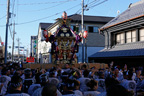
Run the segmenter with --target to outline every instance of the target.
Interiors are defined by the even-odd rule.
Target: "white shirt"
[[[13,94],[8,94],[4,96],[31,96],[29,94],[23,93],[15,93]]]
[[[98,96],[107,96],[106,93],[107,92],[103,92],[97,95]]]
[[[3,86],[1,90],[1,94],[3,95],[6,94],[7,90],[8,83],[12,80],[11,79],[9,76],[4,75],[0,78],[3,78],[4,82],[3,81]],[[4,79],[5,79],[5,80],[4,81]]]
[[[121,83],[122,86],[126,88],[126,89],[130,91],[134,91],[135,93],[136,89],[136,82],[133,80],[128,80],[124,79]]]
[[[28,94],[32,95],[36,89],[41,88],[41,85],[39,84],[33,84],[29,87],[28,91]]]
[[[92,79],[88,78],[82,78],[84,77],[78,79],[80,82],[80,91],[82,91],[83,92],[88,90],[89,89],[86,84]]]
[[[61,95],[64,96],[80,96],[76,94],[68,94],[66,95]]]
[[[105,84],[105,79],[96,79],[94,80],[98,81],[98,87],[97,91],[102,92],[106,91]]]
[[[36,89],[32,95],[33,96],[43,96],[41,94],[43,87],[42,88],[38,88],[37,91]],[[59,91],[58,89],[57,91],[57,96],[62,96],[62,95]]]
[[[82,92],[79,90],[74,90],[74,93],[80,96],[83,96]]]
[[[84,96],[96,96],[101,93],[97,91],[86,91],[85,93],[84,91]]]

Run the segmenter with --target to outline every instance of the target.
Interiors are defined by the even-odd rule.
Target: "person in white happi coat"
[[[89,90],[84,92],[84,96],[96,96],[101,93],[97,91],[98,86],[98,82],[96,80],[92,80],[88,82],[87,85],[90,89],[87,89]]]
[[[89,72],[90,71],[86,70],[83,72],[84,77],[79,78],[78,81],[80,81],[80,91],[82,91],[83,92],[88,90],[89,88],[85,85],[92,79],[88,78]]]
[[[79,94],[78,94],[73,91],[74,87],[74,81],[70,79],[69,79],[67,83],[66,82],[64,88],[63,86],[63,91],[62,96],[79,96]]]
[[[9,87],[9,91],[8,94],[4,95],[7,96],[31,96],[28,94],[24,93],[21,91],[23,82],[22,81],[21,77],[20,76],[16,76],[16,75],[12,77]]]
[[[73,90],[75,94],[78,94],[79,96],[83,96],[82,92],[78,89],[80,89],[80,82],[78,80],[74,80],[74,90]]]
[[[125,77],[126,73],[124,73],[124,78],[128,78],[126,79],[124,79],[121,83],[121,85],[127,89],[127,90],[132,91],[135,93],[136,91],[136,83],[133,79],[132,81],[133,72],[131,71],[129,71],[128,74],[128,76],[126,76]]]
[[[2,74],[2,76],[0,78],[1,82],[3,85],[1,91],[1,95],[2,95],[6,94],[7,90],[8,84],[11,80],[11,77],[9,77],[10,73],[10,70],[7,68],[3,68],[1,72]]]

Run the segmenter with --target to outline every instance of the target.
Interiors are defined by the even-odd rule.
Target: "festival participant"
[[[107,92],[107,96],[135,96],[123,87],[123,86],[116,84],[117,85],[113,85],[109,87],[108,86]]]
[[[59,83],[57,87],[59,91],[63,94],[63,88],[65,85],[65,83],[67,83],[69,79],[68,74],[67,72],[63,72],[61,76],[61,83]]]
[[[41,94],[44,86],[48,84],[49,83],[48,74],[44,73],[46,74],[41,74],[40,77],[40,81],[41,87],[37,89],[33,92],[32,96],[42,96],[42,94]],[[59,91],[58,89],[57,91],[57,96],[62,96],[62,95]]]
[[[23,85],[22,80],[20,76],[16,76],[16,75],[12,77],[9,88],[10,88],[10,89],[7,95],[5,96],[31,96],[27,94],[26,93],[22,93],[21,88],[22,90],[22,83]]]
[[[67,83],[65,83],[65,86],[63,88],[63,92],[62,96],[80,96],[73,91],[74,87],[74,83],[73,80],[69,79]]]
[[[57,96],[57,89],[55,85],[50,83],[46,84],[43,88],[41,93],[42,95],[40,96]]]
[[[99,78],[94,80],[98,81],[98,87],[97,91],[102,92],[106,91],[105,86],[105,85],[104,72],[98,72],[98,74]]]
[[[98,69],[97,71],[96,67],[93,67],[89,73],[89,77],[94,79],[98,79]]]
[[[80,81],[80,91],[82,91],[83,92],[88,90],[88,87],[86,85],[90,80],[90,78],[88,78],[89,72],[90,71],[86,70],[83,72],[84,77],[79,78],[78,81]]]
[[[132,80],[135,80],[136,76],[136,71],[134,67],[132,69],[133,73]]]
[[[116,68],[114,70],[114,74],[116,79],[121,82],[123,79],[123,74],[118,70],[120,69]]]
[[[73,79],[79,79],[80,78],[80,74],[79,71],[76,70],[71,72],[70,72],[69,76],[70,74],[69,79],[75,80]]]
[[[87,85],[90,89],[87,90],[89,91],[84,92],[84,96],[96,96],[101,93],[95,90],[99,89],[98,88],[98,82],[96,80],[92,80],[88,82]]]
[[[48,76],[46,74],[42,74],[39,76],[40,80],[41,87],[37,89],[33,92],[32,96],[41,96],[41,93],[43,88],[47,83],[48,85],[49,79],[48,81]]]
[[[86,70],[88,70],[87,66],[85,64],[81,66],[81,69],[82,73],[81,71],[83,77],[83,72]]]
[[[8,84],[11,80],[11,77],[9,77],[10,73],[10,70],[8,68],[4,67],[1,72],[2,76],[0,77],[1,81],[1,82],[3,85],[2,90],[1,88],[1,93],[2,95],[6,94],[7,90]]]
[[[129,70],[127,80],[123,81],[121,85],[127,89],[129,91],[133,91],[134,94],[136,91],[136,83],[133,79],[132,81],[133,72],[131,71],[130,71]]]
[[[123,74],[123,79],[121,83],[121,84],[123,87],[128,78],[127,71],[124,71]]]
[[[70,68],[69,64],[65,64],[65,68],[63,69],[65,73],[66,72],[69,73],[70,72]]]
[[[96,96],[107,96],[107,89],[111,86],[113,86],[117,84],[120,84],[119,81],[114,78],[110,77],[108,77],[105,79],[105,83],[106,91],[102,92]]]
[[[78,80],[74,80],[74,93],[80,95],[78,96],[83,96],[82,92],[78,89],[80,89],[80,82]]]
[[[32,74],[31,69],[28,68],[24,70],[25,79],[23,81],[23,90],[22,88],[23,92],[27,93],[30,86],[31,85],[35,83],[35,79],[33,77],[32,79]]]

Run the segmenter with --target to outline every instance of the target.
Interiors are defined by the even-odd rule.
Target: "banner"
[[[34,57],[27,57],[26,60],[26,62],[29,62],[34,63]]]

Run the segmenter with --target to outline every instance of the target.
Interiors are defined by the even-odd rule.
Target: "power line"
[[[33,12],[40,11],[44,11],[48,9],[50,9],[54,7],[58,7],[57,6],[67,3],[65,2],[63,3],[61,4],[61,3],[53,6],[41,9],[35,10],[23,11],[24,12]],[[67,2],[69,2],[68,0]]]
[[[89,2],[89,0],[87,0],[87,5]]]
[[[39,5],[44,4],[57,3],[62,3],[72,1],[77,1],[75,0],[63,0],[65,1],[61,1],[49,2],[45,2],[35,3],[31,3],[19,4],[17,5]]]
[[[38,19],[34,20],[21,23],[17,23],[14,25],[20,25],[24,24],[31,23],[41,20],[46,19],[51,17],[62,13],[63,11],[59,12],[49,16]],[[76,7],[79,7],[77,6],[81,4],[78,4],[66,10],[64,10],[64,11],[68,11]],[[0,27],[4,27],[6,25],[0,25]]]
[[[14,24],[16,25],[20,25],[30,23],[35,22],[41,20],[46,19],[51,17],[62,13],[63,12],[65,12],[63,11],[59,12],[49,16],[38,19],[26,22]],[[65,11],[71,10],[72,9],[78,6],[79,5],[81,4],[78,4],[66,10]]]
[[[96,0],[92,1],[89,3],[88,4],[89,0],[85,6],[84,4],[85,8],[83,9],[87,11],[87,7],[92,5],[99,1],[100,0]],[[76,14],[80,14],[81,12],[81,7],[76,13]]]
[[[1,19],[2,19],[7,16],[5,14],[4,16],[0,18]]]
[[[90,8],[94,8],[94,7],[99,5],[109,0],[105,0],[103,1],[102,1],[99,3],[92,6],[88,7],[88,10]]]

